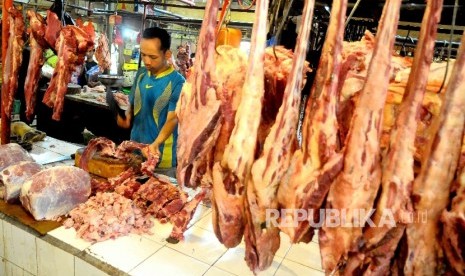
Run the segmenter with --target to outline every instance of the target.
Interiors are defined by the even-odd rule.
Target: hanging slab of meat
[[[197,187],[198,183],[193,183],[190,179],[192,175],[197,175],[197,172],[193,171],[195,161],[205,156],[210,152],[214,145],[219,134],[220,126],[219,122],[221,117],[220,111],[221,101],[217,98],[214,54],[216,37],[215,27],[219,5],[219,1],[207,1],[203,20],[200,32],[194,68],[194,72],[183,86],[177,108],[177,114],[179,123],[178,152],[177,180],[182,185]],[[191,124],[194,120],[197,124]]]
[[[382,186],[381,196],[377,206],[375,214],[373,218],[373,222],[378,225],[385,211],[391,212],[396,223],[408,223],[413,211],[410,198],[414,179],[414,150],[417,126],[417,120],[422,104],[427,82],[429,71],[433,58],[437,29],[442,10],[442,0],[430,0],[427,5],[417,46],[413,64],[404,96],[395,125],[391,132],[390,145],[383,165]],[[394,225],[386,225],[383,227],[376,227],[368,228],[364,235],[368,247],[373,246],[379,242]]]
[[[279,184],[289,165],[292,153],[295,148],[299,113],[300,101],[303,78],[302,74],[312,22],[314,4],[314,0],[306,0],[304,6],[301,25],[289,79],[285,88],[282,103],[271,130],[266,138],[263,151],[259,158],[254,162],[251,171],[251,176],[248,180],[246,194],[246,225],[245,229],[246,261],[251,270],[255,272],[262,271],[268,268],[272,263],[274,256],[280,245],[280,238],[278,225],[267,224],[267,210],[271,209],[278,210],[278,203],[276,195]]]
[[[9,143],[11,144],[0,145],[0,170],[2,170],[10,166],[11,165],[18,163],[22,161],[34,161],[34,160],[28,153],[28,152],[19,145],[15,143]]]
[[[63,110],[64,102],[64,97],[66,93],[69,81],[71,80],[71,75],[77,66],[83,63],[85,55],[88,50],[93,48],[93,42],[87,34],[76,26],[66,26],[61,31],[56,43],[57,54],[59,59],[50,82],[50,85],[46,91],[43,99],[43,103],[50,107],[53,107],[53,112],[52,119],[59,121]]]
[[[27,13],[29,19],[30,25],[28,32],[29,32],[30,56],[26,79],[24,85],[24,90],[26,109],[26,116],[28,120],[32,120],[36,103],[36,96],[41,72],[41,68],[44,62],[43,51],[48,46],[44,38],[45,32],[45,22],[41,15],[36,13],[32,10],[28,10]]]
[[[452,201],[452,205],[450,211],[444,210],[441,217],[441,222],[443,223],[442,246],[450,266],[460,275],[465,275],[465,239],[463,238],[465,234],[465,169],[460,169],[458,176],[459,187],[456,191],[456,194]],[[462,153],[464,153],[464,143],[462,146]]]
[[[44,37],[50,47],[58,52],[58,48],[57,47],[56,42],[60,34],[60,32],[62,28],[62,24],[60,20],[57,15],[53,12],[49,10],[47,11],[46,24],[45,35]]]
[[[342,155],[335,155],[337,147],[337,127],[336,112],[338,79],[337,78],[340,66],[345,15],[347,7],[347,0],[333,1],[331,16],[326,38],[323,48],[314,85],[311,93],[315,97],[307,102],[305,118],[303,123],[302,148],[294,152],[287,174],[283,179],[279,187],[277,196],[281,207],[285,209],[294,210],[304,209],[318,212],[325,198],[333,179],[342,168]],[[288,217],[290,225],[284,223],[280,226],[281,230],[288,234],[294,243],[301,241],[308,242],[312,240],[313,232],[310,227],[308,221],[300,221],[292,214]]]
[[[396,255],[396,262],[400,259],[400,255],[397,251],[398,245],[405,232],[406,225],[402,224],[397,227],[390,229],[382,240],[374,246],[369,249],[365,248],[362,249],[363,253],[354,254],[349,257],[345,266],[339,271],[339,275],[397,275],[391,269],[392,258]]]
[[[215,162],[221,162],[224,150],[229,140],[232,131],[234,127],[234,118],[241,98],[242,88],[244,82],[247,69],[247,55],[241,50],[228,45],[221,45],[216,48],[215,57],[215,63],[220,66],[215,66],[215,74],[217,82],[217,89],[216,87],[217,98],[221,101],[220,112],[220,118],[218,122],[219,133],[213,147],[213,149],[204,156],[197,158],[192,166],[192,172],[190,178],[190,183],[185,183],[186,186],[193,187],[201,186],[204,187],[211,187],[213,182],[211,173]]]
[[[359,242],[362,235],[362,227],[368,217],[358,215],[362,209],[367,215],[371,211],[379,187],[381,174],[380,161],[380,149],[379,142],[383,112],[390,75],[390,64],[400,10],[401,0],[388,0],[384,7],[378,30],[373,56],[368,71],[367,79],[354,114],[344,153],[344,167],[331,187],[327,199],[327,208],[345,212],[345,216],[338,227],[324,226],[319,232],[320,251],[321,251],[323,268],[328,273],[336,269],[339,263],[345,261],[349,252],[359,250]]]
[[[465,104],[465,96],[463,92],[465,88],[465,34],[461,42],[461,46],[449,81],[440,115],[433,123],[433,136],[428,145],[426,154],[420,173],[414,181],[412,199],[415,214],[426,214],[427,218],[426,222],[417,221],[407,227],[408,249],[408,256],[404,271],[406,275],[420,274],[427,275],[435,275],[439,264],[440,248],[438,239],[439,229],[439,218],[449,202],[450,188],[458,162],[463,134],[465,119],[463,108]]]
[[[274,123],[280,107],[282,103],[284,91],[292,68],[292,61],[294,54],[292,50],[287,49],[282,46],[277,46],[273,47],[267,47],[265,50],[265,93],[263,99],[263,105],[261,115],[261,121],[259,127],[257,141],[257,146],[259,147],[256,152],[258,156],[263,151],[262,147]],[[302,84],[304,87],[306,80],[306,73],[311,71],[309,64],[306,60],[304,63],[304,68],[302,71]]]
[[[98,42],[98,43],[95,54],[96,59],[99,66],[102,71],[104,71],[108,69],[110,69],[111,63],[111,57],[109,48],[109,44],[106,35],[102,33],[99,37]]]
[[[339,130],[339,136],[343,147],[345,142],[358,98],[367,77],[368,67],[372,57],[375,39],[371,32],[367,31],[361,41],[349,42],[344,42],[342,56],[343,60],[339,76],[340,81],[338,90],[340,93],[337,111]],[[412,62],[410,57],[399,57],[394,52],[391,61],[390,78],[392,83],[401,71],[411,67]],[[391,125],[393,126],[394,120]],[[388,94],[388,100],[390,91]]]
[[[339,135],[341,143],[345,143],[349,129],[352,117],[358,97],[359,92],[362,91],[366,78],[368,67],[371,60],[375,43],[375,37],[371,32],[367,31],[360,41],[350,42],[343,42],[342,61],[341,68],[339,74],[339,86],[338,91],[340,91],[339,100],[337,107],[337,115],[339,130]]]
[[[33,216],[37,220],[52,220],[66,214],[79,204],[84,202],[89,198],[91,191],[90,177],[88,173],[81,169],[70,166],[58,166],[43,170],[34,175],[22,186],[21,191],[20,200],[22,204]]]
[[[244,202],[246,185],[255,156],[258,129],[264,92],[264,58],[266,35],[266,21],[268,6],[268,0],[261,0],[256,2],[256,14],[252,34],[251,47],[246,76],[242,91],[241,101],[237,110],[235,118],[235,124],[221,162],[216,163],[213,169],[212,217],[214,230],[218,240],[227,247],[234,247],[241,242],[244,229]]]
[[[221,45],[216,48],[215,61],[215,75],[217,78],[218,84],[217,93],[218,97],[221,101],[221,126],[214,150],[214,162],[221,161],[223,156],[224,150],[229,141],[233,129],[235,125],[234,119],[240,102],[242,97],[242,87],[246,78],[247,64],[247,57],[245,53],[239,49],[228,45]]]
[[[2,43],[8,43],[6,56],[3,65],[3,81],[2,85],[6,89],[2,88],[2,107],[7,117],[10,119],[14,102],[14,99],[18,85],[18,77],[19,71],[22,61],[22,53],[24,45],[24,40],[23,36],[25,31],[24,20],[21,12],[12,7],[8,11],[7,15],[3,16],[8,16],[9,26],[9,36],[8,41]]]
[[[27,161],[23,161],[11,165],[0,171],[0,186],[4,186],[5,191],[4,196],[4,200],[10,203],[16,201],[19,197],[20,191],[22,186],[27,179],[38,172],[42,169],[41,165],[35,162]]]

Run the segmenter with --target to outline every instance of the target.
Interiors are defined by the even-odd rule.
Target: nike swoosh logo
[[[149,89],[153,87],[154,86],[151,86],[147,84],[146,85],[146,89]]]

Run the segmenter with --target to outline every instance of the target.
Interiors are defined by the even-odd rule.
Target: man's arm
[[[119,127],[128,129],[129,128],[131,127],[132,113],[132,107],[130,104],[128,108],[125,112],[125,117],[127,117],[123,119],[118,113],[117,116],[117,123]]]
[[[151,152],[159,155],[160,154],[159,150],[159,146],[171,135],[177,126],[178,120],[175,111],[169,111],[167,115],[167,119],[164,125],[161,129],[159,134],[155,140],[149,147]]]

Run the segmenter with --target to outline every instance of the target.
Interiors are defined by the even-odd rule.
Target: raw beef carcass
[[[12,143],[4,145],[0,145],[0,170],[2,170],[7,167],[22,161],[34,161],[34,160],[28,153],[28,152],[19,145],[15,143]]]
[[[284,91],[292,68],[292,60],[294,55],[292,50],[287,49],[282,46],[266,47],[265,54],[265,93],[263,99],[263,105],[261,115],[261,120],[258,131],[257,144],[260,147],[264,145],[265,139],[268,135],[274,123],[280,107],[282,103]],[[305,85],[306,79],[306,73],[311,71],[306,60],[302,72],[303,76],[302,87]],[[258,148],[257,153],[261,153],[262,148]]]
[[[269,0],[261,0],[256,2],[256,12],[252,36],[252,41],[245,81],[242,90],[241,99],[235,117],[235,124],[224,152],[222,160],[213,166],[213,180],[212,213],[214,230],[218,240],[227,247],[234,247],[241,242],[245,225],[244,202],[247,183],[255,156],[258,129],[264,92],[264,63],[266,32],[266,18]]]
[[[186,77],[187,72],[192,65],[191,62],[190,57],[190,53],[188,49],[188,48],[187,44],[186,47],[182,46],[178,46],[178,52],[176,56],[176,61],[175,63],[178,68],[179,72],[185,77]]]
[[[345,215],[338,227],[324,225],[319,231],[319,241],[323,268],[328,274],[336,269],[339,263],[345,261],[348,256],[349,252],[358,252],[360,244],[359,242],[362,237],[362,227],[368,218],[364,216],[357,216],[357,212],[363,209],[367,213],[371,211],[380,184],[381,170],[380,162],[381,154],[379,144],[383,112],[390,76],[390,68],[392,53],[400,10],[401,0],[387,0],[384,6],[376,38],[375,47],[368,71],[366,82],[360,96],[351,124],[344,151],[344,168],[330,188],[326,204],[326,208],[338,210],[340,214],[344,211]]]
[[[3,15],[8,17],[9,25],[9,36],[8,41],[4,41],[3,43],[8,43],[6,56],[3,65],[3,81],[2,86],[7,89],[2,88],[2,92],[7,93],[2,95],[2,99],[1,103],[5,114],[9,119],[11,116],[14,100],[18,85],[18,77],[19,71],[22,61],[22,54],[24,43],[23,35],[25,30],[22,13],[13,7],[8,10],[8,13]]]
[[[75,26],[67,26],[62,28],[56,43],[56,47],[58,58],[58,62],[54,70],[50,83],[50,85],[46,91],[43,99],[43,103],[52,108],[53,106],[53,112],[52,119],[58,121],[60,120],[64,105],[64,97],[67,91],[68,84],[71,79],[71,73],[75,70],[76,66],[82,64],[88,50],[92,49],[94,44],[87,33]]]
[[[342,145],[345,143],[349,129],[351,120],[361,91],[366,80],[369,64],[372,58],[375,40],[374,36],[371,32],[367,31],[361,41],[343,43],[342,63],[339,75],[339,79],[344,80],[338,84],[340,93],[337,111],[339,130],[339,134]],[[411,57],[401,57],[393,54],[391,61],[390,76],[391,83],[396,78],[399,72],[411,66]],[[390,91],[388,91],[388,101],[389,103],[389,95]]]
[[[465,233],[465,170],[462,169],[458,176],[458,180],[459,186],[456,192],[456,196],[452,199],[452,205],[450,211],[446,210],[442,213],[441,220],[443,224],[442,245],[449,264],[459,275],[465,275],[465,241],[464,237]]]
[[[442,9],[442,0],[429,0],[423,22],[418,44],[416,50],[413,65],[404,96],[397,119],[392,131],[389,148],[383,166],[382,187],[381,196],[373,220],[375,224],[379,223],[385,211],[389,210],[393,214],[395,222],[408,223],[412,211],[413,211],[410,199],[414,177],[414,151],[416,132],[418,123],[417,118],[422,104],[428,77],[429,71],[433,58],[437,26],[439,22]],[[392,226],[386,225],[385,227],[377,227],[369,228],[364,234],[368,248],[380,242]]]
[[[37,220],[49,220],[56,219],[61,216],[66,214],[79,204],[84,202],[89,198],[91,191],[90,175],[83,170],[72,166],[56,166],[42,171],[32,176],[23,186],[21,190],[20,200],[22,204],[33,216]]]
[[[276,196],[279,183],[289,167],[292,154],[297,143],[297,129],[303,76],[302,74],[312,22],[315,0],[306,0],[304,6],[301,24],[295,52],[292,62],[292,68],[287,82],[279,111],[269,133],[266,137],[263,151],[251,168],[251,175],[247,183],[245,211],[246,223],[244,237],[246,248],[246,261],[251,270],[256,272],[265,270],[271,265],[275,254],[280,246],[280,238],[278,225],[267,224],[267,210],[278,210],[278,200]]]
[[[210,152],[196,159],[193,164],[188,181],[182,184],[189,187],[196,187],[201,186],[208,187],[212,187],[212,177],[211,172],[214,162],[219,162],[222,158],[224,150],[229,140],[234,124],[234,119],[241,97],[241,90],[244,82],[247,65],[247,58],[244,52],[237,48],[226,45],[221,45],[216,48],[215,57],[215,64],[221,64],[224,66],[215,66],[215,76],[217,81],[216,96],[221,101],[220,112],[220,118],[218,122],[219,133],[215,142],[213,140],[213,147]]]
[[[453,68],[455,61],[449,59],[449,63],[445,62],[431,64],[429,74],[427,80],[426,89],[422,104],[418,114],[418,124],[415,141],[415,161],[420,162],[423,158],[428,142],[431,138],[432,121],[439,116],[442,101],[443,93],[447,87],[447,82],[450,76],[452,70],[447,70],[447,77],[440,94],[441,87],[446,71],[446,67]],[[381,148],[387,148],[389,144],[389,139],[395,120],[398,116],[399,107],[404,96],[405,90],[408,84],[408,77],[411,72],[411,67],[398,72],[395,81],[390,83],[383,120],[383,134],[381,144]]]
[[[335,0],[332,5],[332,10],[326,38],[323,48],[311,95],[314,97],[307,102],[303,124],[302,141],[302,148],[294,152],[291,161],[287,174],[282,178],[277,195],[280,206],[285,209],[292,210],[308,210],[317,214],[335,177],[340,171],[342,167],[342,155],[336,154],[337,146],[337,127],[336,112],[338,83],[344,81],[337,78],[341,64],[340,57],[342,49],[342,43],[344,28],[343,24],[347,7],[347,0]],[[299,221],[294,215],[290,215],[289,220],[281,225],[281,230],[290,236],[292,243],[312,241],[313,229],[306,220]]]
[[[45,32],[45,22],[41,15],[36,13],[32,10],[28,10],[27,13],[29,19],[30,25],[28,30],[29,34],[30,54],[29,64],[24,85],[24,90],[26,109],[26,116],[28,120],[32,120],[36,103],[36,96],[41,72],[41,68],[44,62],[43,52],[48,46],[44,38]]]
[[[98,44],[95,52],[95,56],[98,64],[101,70],[104,71],[108,69],[110,69],[111,63],[111,57],[110,55],[109,44],[106,36],[103,33],[99,35]]]
[[[419,113],[425,92],[431,61],[432,63],[437,28],[442,10],[442,0],[430,0],[427,5],[413,64],[404,97],[391,137],[390,145],[386,156],[383,161],[382,189],[375,213],[371,219],[376,227],[369,227],[364,232],[364,246],[360,253],[350,256],[348,263],[344,270],[346,274],[365,271],[376,275],[381,274],[385,275],[389,273],[390,265],[399,241],[404,233],[405,227],[409,222],[413,211],[410,199],[414,177],[414,147]],[[388,223],[380,226],[388,211],[396,225]]]
[[[465,113],[462,112],[465,105],[465,62],[465,36],[463,34],[460,47],[457,57],[447,88],[439,117],[433,123],[433,136],[428,144],[427,149],[420,173],[415,180],[413,186],[412,200],[415,213],[414,217],[423,214],[427,217],[426,222],[417,221],[407,226],[408,256],[404,271],[406,275],[430,275],[438,274],[439,258],[442,254],[438,238],[440,231],[438,226],[441,215],[449,203],[450,188],[458,163],[465,122]]]
[[[4,200],[8,202],[12,202],[16,201],[19,197],[20,191],[22,186],[26,181],[30,177],[42,170],[42,166],[36,162],[26,161],[22,161],[11,165],[0,171],[0,186],[3,185],[5,190],[4,196]]]
[[[47,42],[50,47],[58,51],[57,47],[56,42],[60,34],[62,27],[61,21],[55,13],[49,10],[47,11],[46,24],[45,34],[44,38]]]
[[[215,29],[219,5],[219,1],[207,1],[205,9],[204,18],[200,31],[195,62],[194,65],[194,70],[183,87],[177,106],[176,111],[179,123],[179,129],[183,129],[179,132],[177,154],[177,180],[181,185],[197,187],[199,183],[192,183],[191,176],[197,176],[195,162],[202,162],[206,155],[211,151],[214,146],[220,131],[221,109],[221,102],[217,95],[217,89],[215,81],[215,62],[214,58],[216,35]],[[194,120],[197,124],[191,124]]]

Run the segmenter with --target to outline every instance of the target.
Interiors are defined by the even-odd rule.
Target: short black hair
[[[171,38],[168,32],[165,30],[161,28],[155,27],[149,27],[151,28],[146,28],[143,33],[142,38],[147,39],[151,39],[156,38],[160,39],[161,43],[161,50],[164,52],[170,49],[171,45]]]

